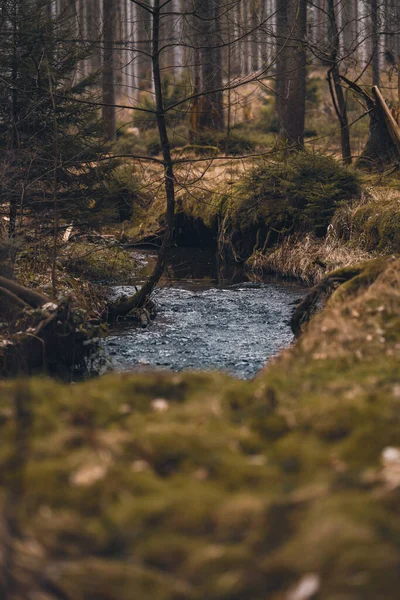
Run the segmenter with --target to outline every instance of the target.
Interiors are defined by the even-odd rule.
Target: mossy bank
[[[332,270],[368,260],[376,256],[400,252],[399,183],[397,175],[373,176],[360,175],[353,169],[344,167],[332,157],[316,152],[303,152],[295,155],[261,159],[240,163],[226,163],[209,168],[204,174],[201,185],[177,187],[177,205],[175,243],[179,246],[214,247],[223,261],[244,263],[249,273],[255,276],[272,273],[301,280],[308,284],[316,283]],[[148,211],[126,228],[129,236],[135,241],[158,241],[163,230],[163,199],[159,198]]]
[[[72,600],[163,599],[251,600],[308,598],[377,600],[398,598],[400,563],[400,272],[400,259],[384,259],[335,292],[323,311],[311,321],[300,341],[249,384],[217,374],[112,375],[75,386],[63,386],[45,379],[0,383],[1,539],[2,585],[13,583],[13,598],[68,598]]]

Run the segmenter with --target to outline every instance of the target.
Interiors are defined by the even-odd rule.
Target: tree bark
[[[343,20],[342,32],[343,42],[343,53],[345,58],[345,62],[348,64],[352,62],[356,63],[358,55],[357,43],[358,27],[358,5],[356,0],[350,2],[346,1],[342,4]]]
[[[279,44],[278,81],[277,89],[278,113],[280,124],[280,130],[279,134],[281,141],[291,148],[303,148],[304,143],[306,89],[306,46],[307,0],[278,0],[278,40]]]
[[[380,64],[379,41],[379,25],[378,4],[377,0],[371,0],[371,18],[372,40],[372,73],[373,85],[378,86],[380,85]]]
[[[198,131],[211,129],[222,131],[224,127],[223,96],[223,71],[220,32],[220,0],[194,0],[195,17],[194,21],[196,45],[200,64],[195,64],[194,79],[199,85],[201,96],[199,100],[193,104],[198,114],[196,119]]]
[[[116,102],[115,93],[115,54],[114,50],[115,34],[115,15],[114,0],[103,0],[103,80],[102,84],[103,98],[103,118],[106,138],[110,140],[114,140],[116,135],[116,115],[115,106]]]
[[[339,34],[335,11],[335,0],[328,0],[328,19],[329,21],[328,34],[331,50],[330,55],[330,60],[331,66],[328,72],[328,80],[333,104],[340,123],[341,139],[341,145],[342,157],[344,164],[351,164],[352,160],[352,156],[350,138],[347,110],[347,104],[341,83],[339,68]]]
[[[118,317],[126,316],[131,311],[145,306],[153,290],[159,281],[165,268],[167,253],[171,245],[173,237],[175,210],[175,190],[173,164],[167,127],[160,67],[160,0],[154,0],[152,12],[153,23],[152,32],[153,37],[152,48],[152,60],[157,116],[157,123],[163,156],[164,168],[164,177],[166,196],[166,221],[163,239],[155,267],[151,275],[140,290],[130,298],[116,303],[108,307],[108,318],[113,321]]]
[[[14,152],[18,149],[19,143],[19,138],[17,129],[18,115],[18,67],[19,59],[18,54],[19,50],[18,29],[19,3],[15,1],[12,11],[12,37],[13,41],[12,60],[12,80],[13,84],[11,100],[12,106],[12,126],[11,147]],[[18,212],[17,195],[16,197],[13,193],[10,198],[9,217],[9,237],[14,237],[16,230],[17,216]]]

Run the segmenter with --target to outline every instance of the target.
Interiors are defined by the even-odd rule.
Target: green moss
[[[385,447],[400,448],[399,342],[400,338],[399,286],[400,260],[386,260],[369,267],[370,276],[332,299],[293,348],[251,382],[240,382],[221,374],[176,374],[114,375],[67,387],[45,379],[0,383],[0,505],[7,496],[6,519],[14,518],[22,535],[16,546],[18,564],[30,564],[26,572],[18,571],[17,584],[35,592],[43,572],[69,597],[83,600],[143,598],[165,599],[258,600],[285,598],[306,575],[315,574],[323,598],[397,599],[400,567],[400,535],[398,463],[383,460]],[[17,405],[33,416],[22,423],[13,417]],[[353,270],[355,282],[360,275],[359,268]],[[164,411],[156,410],[162,398]]]
[[[193,218],[199,218],[208,227],[219,231],[221,244],[230,245],[237,256],[248,257],[257,249],[265,249],[290,234],[304,234],[310,232],[320,237],[324,235],[337,207],[360,193],[358,179],[354,173],[346,169],[332,158],[315,153],[303,152],[283,160],[271,162],[262,161],[247,173],[240,182],[232,185],[228,191],[226,184],[222,191],[209,192],[199,199],[188,195],[182,201],[181,208],[185,214]]]
[[[360,245],[370,251],[375,250],[389,252],[400,252],[400,193],[396,194],[390,193],[386,199],[384,196],[360,206],[354,212],[352,216],[352,226],[353,240],[355,237]]]
[[[133,280],[134,274],[137,266],[133,257],[128,252],[117,246],[109,246],[102,244],[91,244],[78,242],[73,244],[69,247],[68,255],[64,259],[64,263],[66,270],[76,275],[81,276],[89,280],[103,282],[109,284],[115,283],[128,284]]]

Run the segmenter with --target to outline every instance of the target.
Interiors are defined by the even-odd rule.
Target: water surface
[[[251,378],[265,365],[269,358],[291,344],[293,337],[288,323],[296,300],[304,294],[305,290],[297,284],[273,281],[254,283],[247,281],[243,271],[221,278],[211,269],[200,268],[198,256],[196,263],[196,276],[201,271],[202,277],[192,278],[188,266],[193,259],[179,254],[180,268],[173,270],[173,282],[165,280],[154,296],[158,309],[157,319],[145,330],[131,324],[120,325],[102,342],[111,369],[122,371],[150,368],[168,369],[173,371],[192,370],[223,370],[241,378]],[[114,290],[116,294],[132,294],[135,290],[129,287],[119,287]],[[176,276],[177,272],[182,274],[183,280]]]

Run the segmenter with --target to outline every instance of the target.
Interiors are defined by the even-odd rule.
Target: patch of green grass
[[[93,244],[78,242],[70,245],[66,254],[63,259],[63,263],[66,270],[87,280],[101,282],[109,284],[115,283],[124,284],[128,284],[132,282],[137,266],[134,259],[130,253],[123,249],[117,246],[110,246],[102,244]]]

